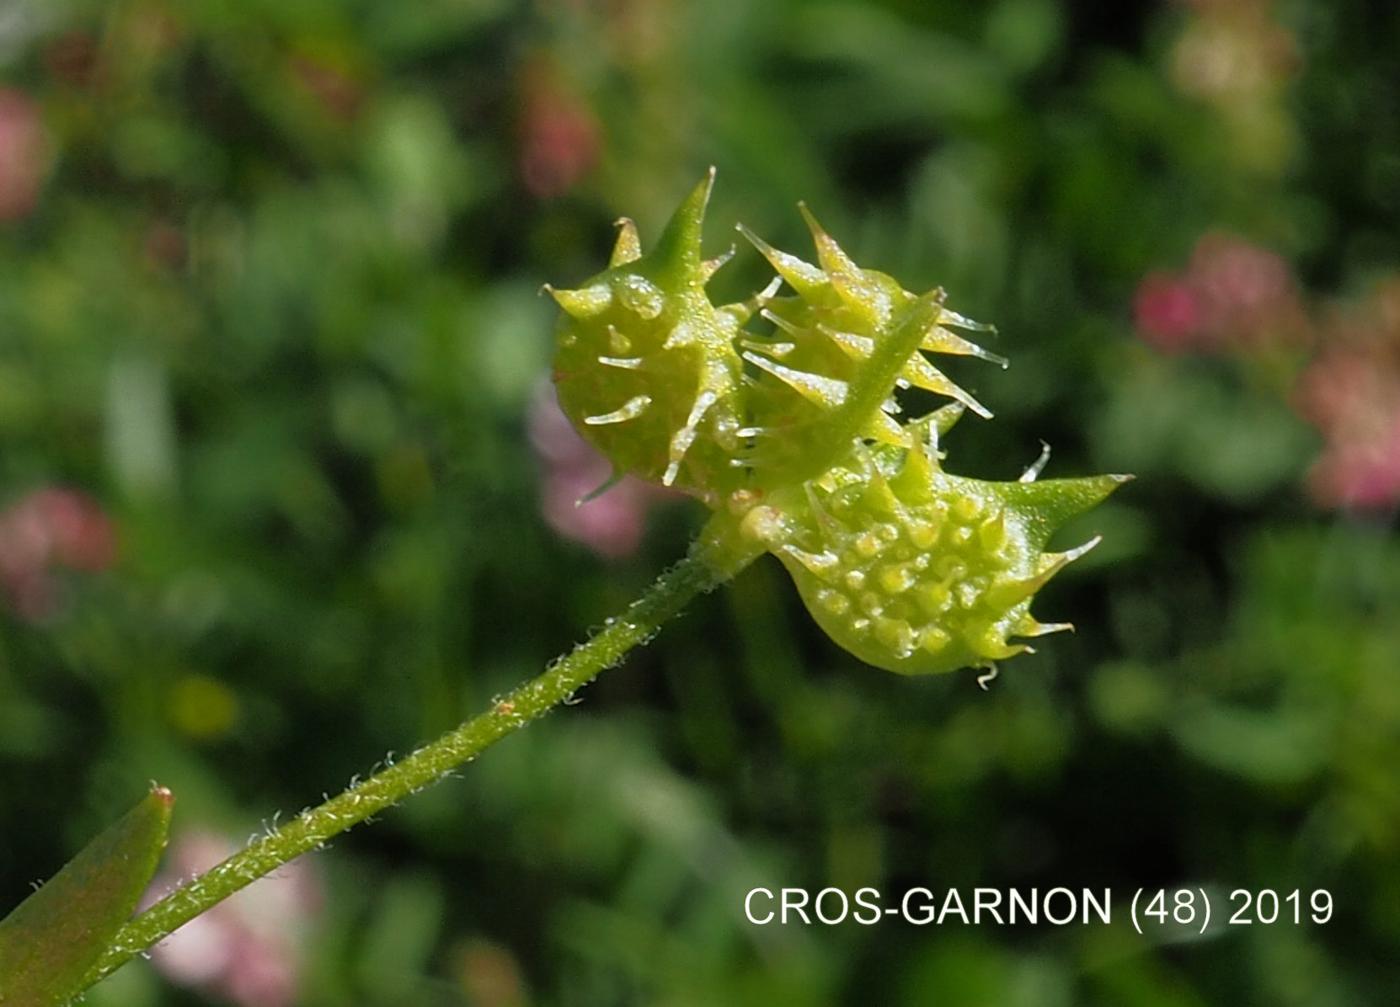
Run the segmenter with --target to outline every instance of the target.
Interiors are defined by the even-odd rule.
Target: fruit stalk
[[[710,533],[699,538],[685,559],[664,572],[621,616],[613,619],[535,678],[493,702],[488,709],[434,741],[273,830],[131,919],[118,933],[110,949],[83,980],[86,989],[219,902],[304,853],[321,848],[331,838],[438,781],[491,746],[570,699],[602,671],[620,663],[630,651],[651,639],[663,624],[695,598],[729,580],[762,552]]]

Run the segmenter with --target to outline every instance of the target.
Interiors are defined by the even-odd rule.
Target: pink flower
[[[271,876],[258,881],[178,929],[153,949],[153,966],[175,984],[203,990],[242,1007],[291,1007],[296,1001],[306,933],[323,903],[320,884],[306,860],[293,860]],[[221,862],[234,852],[236,846],[223,837],[206,831],[187,834],[172,846],[167,869],[151,886],[143,905],[152,904],[165,891]]]
[[[1199,333],[1201,321],[1201,308],[1196,294],[1187,283],[1170,274],[1155,272],[1145,277],[1139,286],[1134,299],[1134,315],[1137,328],[1147,342],[1162,351],[1172,353],[1192,348]]]
[[[645,515],[655,501],[674,495],[627,476],[598,496],[584,503],[578,502],[612,478],[612,466],[580,436],[559,407],[552,384],[543,382],[531,405],[528,423],[531,442],[544,467],[542,475],[542,513],[547,523],[562,536],[585,545],[604,558],[615,559],[630,555],[639,546],[645,526]]]
[[[547,65],[536,63],[527,68],[523,88],[520,152],[520,170],[525,187],[535,196],[544,199],[558,197],[570,191],[594,167],[600,152],[599,128],[596,120],[585,103],[559,80],[559,74]]]
[[[1287,335],[1291,326],[1298,320],[1299,308],[1295,287],[1288,265],[1280,256],[1236,237],[1213,232],[1203,237],[1194,249],[1188,272],[1191,283],[1199,290],[1206,313],[1204,324],[1224,340],[1255,343]]]
[[[1318,503],[1325,507],[1367,510],[1385,510],[1400,504],[1400,412],[1387,418],[1380,418],[1368,436],[1334,440],[1315,463],[1309,474],[1309,489]]]
[[[0,88],[0,221],[22,218],[34,208],[48,166],[48,144],[37,106],[26,94],[12,88]]]
[[[1363,311],[1333,320],[1327,331],[1328,347],[1306,369],[1299,380],[1295,401],[1300,413],[1319,428],[1326,444],[1309,475],[1309,487],[1315,499],[1325,507],[1373,509],[1388,508],[1400,504],[1400,283],[1394,283],[1371,301]]]
[[[1165,352],[1236,350],[1297,343],[1305,337],[1309,325],[1290,268],[1280,256],[1242,239],[1222,233],[1208,233],[1198,240],[1184,274],[1150,273],[1140,284],[1134,300],[1135,323],[1144,341]]]
[[[96,502],[74,490],[52,487],[31,492],[0,513],[0,591],[18,616],[34,623],[50,618],[61,608],[62,592],[57,572],[61,568],[90,573],[106,570],[115,559],[115,535],[110,521]]]

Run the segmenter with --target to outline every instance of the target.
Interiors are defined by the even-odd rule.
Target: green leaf
[[[155,786],[144,800],[90,843],[49,881],[22,902],[0,925],[0,1004],[4,1007],[48,1007],[64,1003],[80,991],[83,977],[108,947],[119,928],[128,919],[153,874],[166,841],[173,798],[169,790]]]

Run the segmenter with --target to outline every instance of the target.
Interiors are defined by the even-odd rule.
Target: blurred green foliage
[[[705,4],[689,0],[32,2],[11,0],[0,24],[0,511],[47,487],[74,487],[100,506],[116,533],[116,561],[24,579],[11,520],[0,643],[0,904],[10,906],[157,779],[179,795],[174,828],[244,835],[480,708],[619,608],[682,549],[699,516],[682,503],[656,508],[641,549],[607,561],[546,525],[526,417],[548,366],[553,314],[537,285],[585,278],[604,260],[618,214],[637,217],[646,240],[707,163],[720,166],[711,226],[742,219],[784,247],[801,243],[791,203],[804,197],[861,263],[954,292],[959,310],[998,323],[1011,369],[951,368],[999,417],[959,427],[955,463],[970,475],[1011,479],[1050,440],[1053,474],[1133,470],[1140,480],[1087,521],[1106,544],[1045,593],[1040,611],[1081,628],[1016,661],[984,696],[966,675],[914,682],[863,667],[822,639],[774,563],[760,563],[558,714],[316,859],[326,892],[310,923],[297,1004],[567,1004],[1345,1005],[1390,1003],[1400,982],[1400,551],[1392,508],[1356,514],[1317,507],[1304,484],[1323,441],[1295,407],[1293,377],[1316,345],[1173,355],[1135,333],[1134,296],[1146,274],[1180,268],[1205,233],[1230,232],[1273,251],[1310,305],[1359,298],[1400,267],[1400,91],[1392,70],[1400,17],[1393,4],[1234,0],[1104,5],[1045,1]],[[1331,924],[1220,929],[1187,943],[1138,938],[1130,928],[753,927],[742,920],[743,892],[754,885],[820,887],[1167,885],[1332,890],[1338,907]],[[91,995],[96,1005],[206,1003],[138,962]],[[764,272],[746,252],[715,283],[747,295]]]

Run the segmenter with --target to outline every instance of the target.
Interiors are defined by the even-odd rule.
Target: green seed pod
[[[837,643],[870,664],[909,675],[944,672],[971,665],[984,667],[1029,649],[1021,640],[1071,627],[1037,622],[1028,612],[1034,595],[1051,577],[1098,542],[1060,553],[1045,552],[1051,533],[1068,518],[1095,506],[1129,477],[1113,476],[1035,482],[1044,457],[1017,482],[997,483],[951,475],[942,469],[938,440],[967,408],[987,418],[990,412],[929,362],[924,353],[961,354],[1007,363],[951,330],[987,329],[946,308],[941,288],[916,296],[887,274],[858,267],[802,206],[817,252],[816,266],[775,248],[739,227],[779,274],[772,284],[746,302],[715,307],[704,292],[707,280],[729,258],[700,259],[701,223],[714,178],[712,170],[675,213],[654,250],[644,256],[631,221],[624,221],[608,269],[576,290],[549,290],[562,307],[555,372],[561,404],[579,429],[620,471],[684,489],[717,511],[705,535],[714,548],[740,555],[761,546],[784,562],[814,618]],[[895,390],[914,386],[950,397],[953,403],[918,421],[902,423]],[[756,311],[773,326],[766,336],[744,328]],[[775,297],[784,280],[792,292]]]
[[[765,487],[810,477],[830,467],[857,437],[895,446],[910,447],[908,429],[900,424],[894,388],[918,387],[952,398],[987,419],[992,413],[932,365],[923,352],[977,356],[1006,366],[1006,360],[952,332],[949,327],[990,330],[946,308],[942,289],[915,296],[889,275],[857,266],[802,204],[798,204],[814,239],[819,266],[774,248],[741,225],[740,230],[790,286],[795,295],[765,299],[760,314],[775,326],[769,338],[747,336],[740,341],[744,359],[760,372],[749,399],[749,426],[743,431],[754,439],[751,462],[758,485]]]
[[[1050,534],[1065,520],[1098,504],[1129,477],[1113,476],[1034,482],[1037,465],[1019,482],[990,482],[952,475],[942,470],[937,440],[963,412],[957,403],[905,428],[912,438],[911,447],[855,444],[846,460],[800,488],[779,492],[743,516],[740,532],[762,541],[788,568],[809,611],[833,640],[867,663],[906,675],[946,672],[967,666],[985,666],[1030,649],[1013,637],[1034,637],[1070,628],[1066,623],[1042,624],[1029,614],[1032,597],[1060,570],[1098,543],[1098,538],[1061,554],[1044,552]]]
[[[704,290],[705,283],[732,253],[704,262],[700,250],[702,222],[715,175],[712,169],[674,214],[653,251],[643,255],[635,226],[624,218],[608,269],[572,291],[545,287],[564,311],[557,332],[555,376],[561,406],[583,435],[611,460],[616,471],[675,486],[714,504],[720,494],[742,482],[742,473],[732,461],[740,452],[741,407],[738,399],[742,362],[733,344],[741,325],[750,316],[754,305],[713,306]]]

